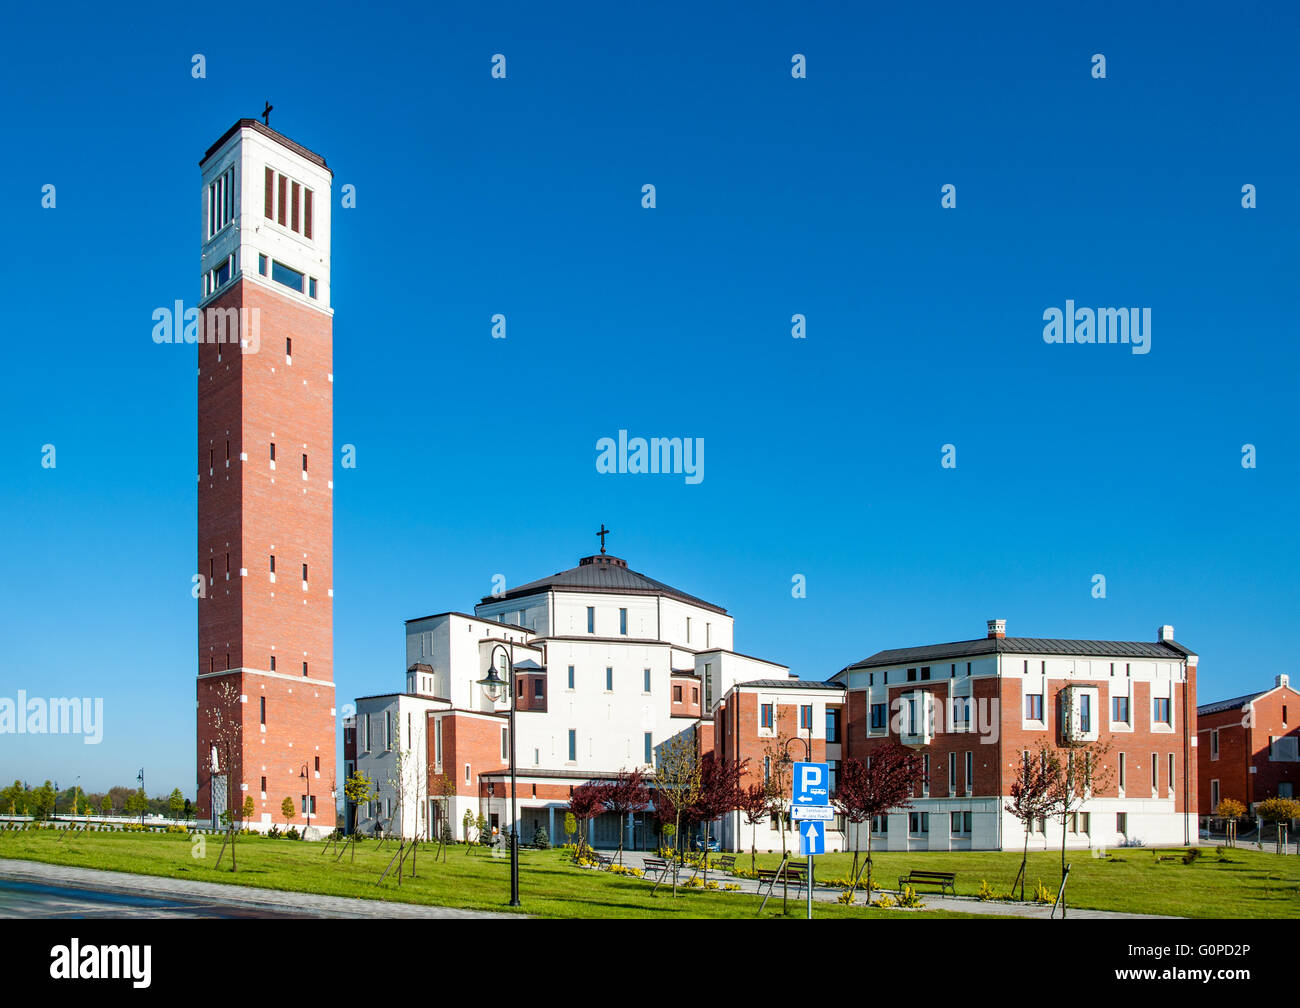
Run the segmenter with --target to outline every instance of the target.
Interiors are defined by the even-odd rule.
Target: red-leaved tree
[[[627,771],[623,770],[605,783],[603,797],[605,809],[619,817],[619,844],[618,855],[620,866],[623,862],[623,855],[625,827],[628,816],[645,811],[650,805],[650,794],[640,770]]]
[[[704,881],[707,885],[709,834],[709,827],[712,822],[740,808],[742,790],[740,778],[748,761],[738,762],[720,758],[714,752],[705,752],[701,760],[700,777],[700,787],[693,806],[692,821],[702,825]]]
[[[844,761],[839,770],[836,789],[831,797],[832,806],[849,821],[855,823],[867,822],[866,874],[867,882],[867,900],[869,904],[873,885],[871,852],[872,818],[894,810],[911,808],[911,799],[921,779],[923,768],[922,758],[909,748],[891,743],[874,750],[865,762],[850,758]],[[857,852],[857,839],[855,835],[855,859]]]
[[[1055,787],[1058,770],[1055,756],[1043,747],[1036,753],[1025,752],[1015,779],[1009,789],[1009,799],[1004,806],[1005,810],[1022,823],[1025,835],[1021,866],[1016,880],[1012,886],[1013,892],[1018,884],[1020,888],[1020,899],[1024,901],[1024,887],[1027,870],[1027,853],[1032,826],[1035,821],[1044,820],[1054,813],[1056,801]]]
[[[751,825],[751,873],[756,874],[756,835],[757,825],[768,820],[774,810],[780,807],[777,799],[769,787],[760,782],[748,785],[741,792],[738,807],[744,818],[746,824]]]
[[[588,822],[606,810],[606,790],[608,785],[601,781],[583,783],[573,788],[568,805],[568,811],[573,814],[578,823],[578,855],[581,856],[587,847]]]

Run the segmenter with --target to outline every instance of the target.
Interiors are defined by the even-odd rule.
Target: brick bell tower
[[[254,119],[240,119],[209,148],[201,161],[202,280],[198,340],[198,576],[204,591],[198,602],[197,773],[199,815],[215,818],[228,807],[237,813],[251,795],[255,812],[247,824],[258,829],[286,822],[281,806],[287,796],[296,810],[292,825],[335,828],[335,704],[332,641],[332,311],[330,307],[330,191],[332,175],[323,158]],[[227,715],[240,725],[238,743],[219,756],[210,716],[228,682],[239,695]]]

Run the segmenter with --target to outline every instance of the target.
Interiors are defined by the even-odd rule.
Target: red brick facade
[[[198,570],[207,594],[198,602],[198,807],[201,815],[211,814],[209,713],[213,690],[229,677],[244,695],[241,750],[229,772],[229,803],[237,809],[247,793],[254,798],[254,823],[267,814],[280,823],[283,798],[291,796],[298,811],[295,824],[304,824],[301,799],[310,783],[321,825],[334,826],[335,736],[332,637],[332,326],[328,313],[239,276],[209,307],[237,308],[248,324],[256,311],[257,338],[244,353],[234,344],[200,343],[198,358]],[[261,722],[261,699],[266,698],[266,723]]]
[[[1241,705],[1201,716],[1198,726],[1199,739],[1198,756],[1200,780],[1199,811],[1200,815],[1214,815],[1217,803],[1214,798],[1239,800],[1249,811],[1258,802],[1285,795],[1289,787],[1291,798],[1300,795],[1300,762],[1270,758],[1270,740],[1300,739],[1300,693],[1286,685],[1277,687]],[[1273,755],[1281,756],[1283,745],[1300,746],[1299,740],[1274,746]]]

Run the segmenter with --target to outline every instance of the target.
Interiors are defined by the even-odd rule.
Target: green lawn
[[[190,840],[184,835],[113,832],[61,835],[52,831],[0,832],[0,857],[336,896],[389,900],[462,908],[508,911],[509,858],[493,858],[481,848],[450,847],[446,862],[435,862],[432,848],[418,852],[417,878],[405,878],[400,888],[394,882],[376,883],[395,847],[390,843],[381,851],[373,839],[359,845],[354,865],[347,856],[339,864],[317,844],[247,837],[238,841],[238,872],[230,873],[228,852],[221,871],[214,867],[222,839],[206,837],[206,857],[192,857]],[[572,918],[622,918],[645,917],[706,918],[753,917],[759,905],[756,897],[732,893],[688,891],[675,901],[667,891],[652,897],[649,882],[574,866],[563,851],[521,851],[520,880],[523,913],[541,917]],[[870,917],[964,916],[930,912],[886,911],[815,902],[815,917]],[[765,916],[780,916],[780,899],[769,901]],[[805,914],[804,903],[791,900],[791,916]]]
[[[1158,861],[1183,851],[1152,848],[1116,848],[1109,851],[1110,859],[1094,859],[1088,851],[1067,851],[1066,860],[1071,866],[1067,896],[1069,906],[1136,913],[1205,918],[1265,918],[1300,917],[1300,856],[1289,856],[1243,848],[1224,850],[1225,861],[1220,861],[1214,847],[1202,847],[1200,857],[1190,866],[1180,860]],[[1020,852],[877,852],[873,854],[874,879],[889,889],[896,888],[898,878],[912,869],[956,872],[958,894],[975,896],[983,879],[989,882],[1000,897],[1007,894],[1020,866]],[[1060,879],[1060,851],[1029,853],[1027,897],[1039,879],[1055,895]],[[820,881],[849,876],[852,854],[832,854],[816,857],[816,874]],[[780,854],[758,854],[759,867],[778,867]],[[749,854],[737,856],[737,866],[749,868]]]

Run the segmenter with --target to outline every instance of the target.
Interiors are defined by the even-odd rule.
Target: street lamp
[[[145,797],[145,781],[143,768],[141,768],[138,774],[138,780],[140,784],[141,798],[141,806],[140,810],[141,818],[141,825],[144,826],[145,813],[147,806],[147,797]]]
[[[308,774],[308,766],[304,763],[301,770],[300,777],[305,783],[306,791],[304,812],[306,816],[306,822],[303,835],[303,840],[307,839],[307,834],[310,828],[311,807],[310,778]]]
[[[515,726],[516,701],[513,681],[515,665],[513,659],[513,641],[508,644],[498,643],[494,644],[489,656],[489,669],[484,679],[478,681],[485,697],[494,704],[508,698],[510,704],[508,729],[509,743],[510,794],[511,893],[510,906],[517,907],[521,905],[519,895],[518,841],[516,825],[516,789]],[[507,652],[507,679],[502,679],[493,663],[495,651],[499,648]]]

